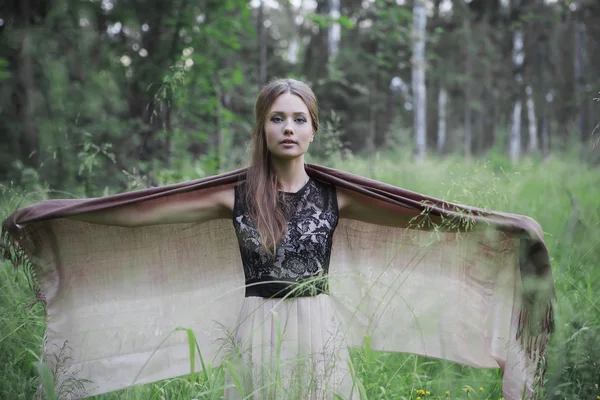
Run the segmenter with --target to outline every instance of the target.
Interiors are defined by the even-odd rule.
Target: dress
[[[275,256],[262,251],[256,226],[250,218],[244,198],[245,183],[236,186],[233,223],[238,241],[245,275],[246,293],[229,350],[230,367],[225,399],[334,399],[334,393],[345,399],[353,398],[356,392],[350,372],[349,356],[341,325],[335,318],[328,293],[327,277],[333,234],[338,222],[338,210],[335,186],[311,178],[297,193],[280,192],[280,200],[288,220],[287,233],[276,249]]]

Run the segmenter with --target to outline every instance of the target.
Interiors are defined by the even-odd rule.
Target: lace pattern
[[[235,186],[235,204],[233,212],[233,223],[238,240],[245,275],[246,283],[277,280],[298,281],[308,278],[327,275],[328,271],[332,239],[333,234],[338,222],[338,213],[335,186],[311,178],[297,193],[280,192],[280,200],[288,219],[287,232],[284,238],[277,246],[276,252],[273,256],[262,250],[259,235],[255,224],[251,219],[245,201],[246,183]]]

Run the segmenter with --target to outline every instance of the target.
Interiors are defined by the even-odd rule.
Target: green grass
[[[421,165],[415,165],[409,158],[396,154],[383,155],[373,162],[359,158],[350,158],[331,166],[433,196],[471,205],[531,216],[542,225],[551,257],[557,290],[556,331],[549,345],[549,360],[543,399],[595,399],[600,393],[600,310],[600,245],[600,170],[573,160],[526,161],[514,168],[502,158],[468,164],[459,159],[429,160]],[[409,355],[376,353],[365,350],[352,351],[356,374],[363,384],[368,399],[386,399],[447,398],[445,392],[449,392],[452,399],[501,399],[501,373],[497,370],[477,370],[442,361]],[[23,307],[33,296],[28,287],[24,274],[16,272],[5,262],[0,270],[0,399],[32,399],[41,381],[37,365],[44,327],[43,312],[38,304],[30,310]],[[224,383],[224,369],[215,367],[195,375],[171,379],[100,396],[94,399],[218,399],[218,389]],[[10,207],[4,206],[0,218],[6,216]]]

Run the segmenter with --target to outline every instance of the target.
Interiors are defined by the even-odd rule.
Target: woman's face
[[[289,93],[284,93],[277,98],[270,109],[266,119],[265,126],[266,141],[268,149],[273,157],[281,159],[292,159],[303,155],[308,149],[309,145],[314,135],[310,114],[306,105],[300,97]]]

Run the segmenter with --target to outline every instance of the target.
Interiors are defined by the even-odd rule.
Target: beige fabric
[[[242,267],[232,222],[224,219],[203,223],[127,228],[89,224],[61,218],[76,213],[158,198],[179,201],[172,194],[197,191],[243,179],[242,173],[236,172],[198,181],[92,200],[43,202],[18,211],[3,223],[4,239],[12,246],[2,254],[17,265],[28,261],[47,311],[47,329],[43,353],[47,362],[58,370],[58,381],[67,386],[72,378],[85,381],[85,393],[73,393],[72,397],[99,394],[135,385],[190,373],[189,347],[186,333],[175,328],[193,329],[204,358],[220,364],[224,355],[223,340],[236,329],[244,300],[244,283]],[[504,369],[503,396],[508,400],[534,397],[531,390],[539,377],[552,324],[551,304],[554,294],[548,255],[542,240],[540,226],[527,217],[496,213],[483,213],[474,219],[492,225],[485,231],[458,233],[378,226],[342,219],[335,232],[330,269],[330,295],[328,300],[350,346],[362,346],[366,335],[375,350],[413,353],[479,367]],[[419,213],[419,203],[429,201],[437,215],[453,217],[457,206],[441,203],[408,191],[315,165],[306,171],[312,176],[406,208],[412,214]]]
[[[98,394],[135,385],[190,373],[189,348],[186,331],[173,331],[177,328],[193,329],[205,359],[210,360],[215,357],[220,346],[218,339],[226,337],[226,329],[233,330],[243,299],[243,274],[231,222],[223,220],[194,225],[174,225],[133,229],[107,226],[95,227],[91,236],[88,224],[69,220],[56,220],[46,226],[54,240],[41,243],[40,258],[50,260],[51,264],[42,266],[46,276],[37,275],[46,296],[47,326],[45,350],[47,362],[55,363],[53,355],[66,343],[67,347],[60,358],[68,369],[61,375],[65,378],[87,379],[86,395]],[[122,259],[122,255],[135,248],[142,249],[135,258]],[[87,241],[93,242],[100,250],[91,254],[85,252]],[[55,247],[61,248],[59,263],[52,263],[52,255]],[[122,235],[128,236],[128,242],[122,242]],[[82,246],[67,246],[75,241]]]
[[[246,398],[261,399],[282,399],[333,400],[336,394],[345,399],[358,399],[358,388],[354,387],[349,363],[350,359],[343,328],[337,319],[331,304],[330,296],[323,294],[312,297],[265,299],[258,297],[249,297],[244,299],[231,347],[231,353],[227,358],[231,363],[234,372],[228,374],[238,379],[229,378],[224,398],[229,400]]]
[[[515,339],[520,305],[520,270],[514,249],[519,242],[505,234],[486,232],[450,235],[439,235],[435,233],[387,228],[346,220],[339,226],[332,256],[336,261],[332,269],[336,271],[330,279],[331,291],[335,294],[337,312],[348,329],[351,345],[360,346],[365,336],[370,337],[372,348],[378,350],[410,353],[452,361],[478,368],[493,368],[504,367],[504,399],[521,399],[526,385],[526,395],[531,396],[535,368],[525,371],[523,350]]]
[[[47,225],[55,241],[42,243],[40,258],[49,259],[54,247],[61,248],[60,263],[43,266],[49,275],[40,278],[46,295],[48,318],[46,353],[53,354],[66,343],[68,347],[61,358],[71,357],[65,377],[73,373],[79,379],[89,380],[87,396],[189,373],[189,348],[185,331],[172,333],[177,327],[190,328],[194,331],[204,358],[218,362],[223,339],[236,330],[243,300],[243,274],[232,226],[228,219],[199,224],[136,228],[95,227],[93,236],[88,234],[89,224],[68,220],[57,220]],[[362,346],[365,335],[369,335],[374,349],[419,354],[484,368],[498,368],[514,356],[510,350],[518,346],[514,338],[515,291],[520,290],[518,263],[510,249],[516,242],[508,237],[477,258],[478,263],[464,265],[464,254],[477,250],[472,244],[484,234],[470,234],[435,247],[435,258],[430,254],[430,240],[437,241],[433,233],[389,229],[381,233],[381,227],[342,219],[335,233],[330,271],[331,295],[337,317],[344,322],[345,335],[353,346]],[[504,377],[518,384],[504,386],[506,399],[521,399],[519,391],[527,375],[510,363]],[[81,254],[87,246],[66,246],[81,239],[93,241],[105,251],[92,254]],[[123,263],[121,255],[132,247],[143,248],[136,258]],[[127,246],[121,241],[124,232],[128,234]],[[122,231],[118,236],[112,234],[116,228]]]

